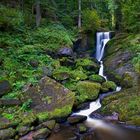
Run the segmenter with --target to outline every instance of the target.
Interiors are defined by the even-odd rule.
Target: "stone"
[[[7,128],[9,129],[4,129],[0,130],[0,139],[3,140],[7,140],[13,137],[15,137],[13,136],[17,133],[16,132],[13,128]]]
[[[22,136],[26,134],[30,131],[30,127],[28,126],[19,126],[17,127],[18,135],[21,136]]]
[[[73,55],[73,51],[72,48],[68,47],[62,47],[64,48],[60,48],[58,51],[58,55],[61,56],[72,56]]]
[[[54,80],[46,76],[42,78],[37,85],[33,86],[26,87],[23,92],[23,102],[27,100],[27,99],[31,99],[32,101],[30,107],[34,113],[38,117],[40,121],[45,121],[46,119],[50,119],[56,117],[64,117],[70,114],[74,103],[75,97],[75,93],[74,93],[66,88],[62,85]]]
[[[71,124],[79,123],[85,121],[87,118],[87,116],[76,115],[68,117],[67,121]]]
[[[0,97],[7,93],[11,90],[11,86],[9,82],[10,81],[4,80],[0,80]]]
[[[60,129],[60,124],[58,123],[56,123],[54,128],[54,132],[58,132]]]
[[[106,116],[103,118],[105,121],[114,122],[118,122],[119,120],[119,114],[115,112],[113,112],[112,115],[108,116]]]
[[[98,83],[93,82],[89,81],[80,81],[79,83],[78,81],[76,88],[79,94],[79,97],[78,95],[77,100],[80,102],[78,103],[82,103],[89,100],[93,100],[97,99],[98,95],[100,91],[101,85]]]
[[[11,127],[16,127],[18,124],[18,122],[9,120],[9,119],[2,117],[4,118],[0,117],[0,129],[5,129]]]
[[[107,81],[103,83],[102,84],[101,91],[104,92],[115,91],[117,86],[113,81]]]
[[[0,106],[12,106],[21,105],[22,104],[20,100],[14,99],[0,99]]]
[[[37,125],[36,129],[44,128],[48,127],[47,128],[51,130],[54,129],[55,125],[56,125],[56,121],[54,120],[51,120],[44,122],[38,126]]]
[[[33,133],[33,138],[34,140],[45,139],[51,134],[51,131],[47,128],[42,128],[38,130]]]
[[[90,117],[94,119],[103,119],[104,118],[101,114],[94,112],[90,114]]]

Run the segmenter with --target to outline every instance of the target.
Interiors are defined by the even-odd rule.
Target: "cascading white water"
[[[102,61],[101,60],[103,56],[105,47],[107,43],[110,39],[110,32],[97,32],[96,37],[97,38],[96,41],[96,58],[98,61]]]
[[[97,32],[96,36],[97,40],[95,41],[97,41],[96,46],[96,58],[100,63],[99,75],[103,76],[107,81],[106,75],[105,77],[104,75],[104,68],[103,61],[101,61],[103,57],[104,53],[104,50],[107,43],[110,39],[110,33],[108,32]],[[93,120],[92,124],[93,123],[98,126],[97,123],[101,123],[103,126],[103,124],[106,125],[100,120],[92,119],[88,116],[91,114],[91,113],[95,111],[101,107],[100,98],[100,97],[95,101],[90,103],[90,105],[89,109],[82,110],[79,112],[71,114],[74,115],[82,115],[87,116],[87,118],[86,123],[90,123],[88,122],[92,123],[90,122]],[[115,92],[119,92],[121,89],[121,87],[117,87]]]

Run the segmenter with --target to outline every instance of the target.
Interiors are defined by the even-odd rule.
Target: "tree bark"
[[[41,15],[40,2],[41,1],[37,0],[36,3],[36,26],[39,27],[40,25],[41,19]]]
[[[79,12],[78,19],[78,28],[81,28],[82,24],[81,23],[81,0],[78,0],[78,8]]]

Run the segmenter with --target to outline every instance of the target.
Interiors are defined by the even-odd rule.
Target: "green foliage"
[[[90,11],[92,10],[86,10],[84,11],[83,12],[83,26],[84,30],[88,30],[86,31],[90,30],[95,31],[100,27],[100,22],[101,22],[99,17],[97,13],[98,12],[94,10]]]
[[[13,114],[6,113],[2,113],[2,115],[3,117],[9,119],[7,120],[11,120],[15,117],[14,116]]]
[[[140,32],[140,19],[139,21],[140,13],[140,8],[139,4],[140,6],[140,1],[138,0],[132,1],[134,0],[129,0],[125,1],[122,5],[123,21],[123,23],[122,23],[124,28],[129,31],[132,32]]]
[[[139,56],[134,57],[132,61],[133,65],[134,65],[135,69],[139,74],[140,72],[140,54],[137,55]]]
[[[73,42],[72,44],[73,37],[72,39],[71,37],[64,27],[60,25],[55,24],[44,28],[42,27],[41,29],[41,27],[36,30],[33,34],[35,38],[35,41],[36,43],[43,42],[47,45],[45,46],[52,49],[57,49],[62,46],[65,45],[72,46]],[[55,47],[52,46],[54,45]]]
[[[16,29],[20,27],[21,23],[23,23],[23,17],[21,13],[18,9],[7,7],[0,5],[0,15],[1,13],[0,20],[0,27],[3,28],[4,28],[4,30],[8,28],[8,29],[12,30],[10,29]]]

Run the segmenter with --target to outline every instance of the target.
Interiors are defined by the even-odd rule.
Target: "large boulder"
[[[24,88],[23,99],[23,101],[27,101],[25,100],[30,99],[32,100],[32,102],[30,106],[34,113],[36,114],[40,121],[47,119],[49,119],[55,117],[64,117],[71,113],[71,110],[73,106],[75,98],[75,94],[63,86],[59,83],[52,79],[46,76],[47,77],[43,77],[36,86],[28,86]]]
[[[76,88],[78,92],[77,100],[81,103],[88,100],[95,100],[97,98],[100,91],[101,85],[98,83],[87,81],[81,81],[77,83],[77,87]]]
[[[11,90],[11,86],[9,82],[10,81],[4,80],[0,80],[0,97],[7,93]]]
[[[114,90],[118,87],[117,86],[113,81],[107,81],[103,83],[102,84],[101,91],[103,92],[116,91]]]
[[[58,51],[58,55],[63,57],[64,56],[72,56],[73,55],[73,51],[71,47],[62,47],[64,48],[60,48]]]

